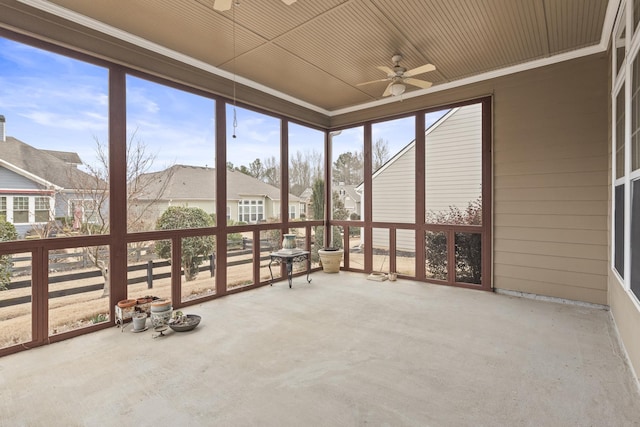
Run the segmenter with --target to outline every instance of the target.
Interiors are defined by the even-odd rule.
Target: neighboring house
[[[299,195],[301,202],[301,211],[307,219],[312,219],[313,213],[311,207],[313,192],[312,188],[308,187]]]
[[[345,210],[348,212],[349,218],[354,213],[360,217],[361,213],[361,195],[356,190],[356,185],[347,185],[342,182],[332,184],[333,191],[336,193],[344,205]],[[313,192],[312,188],[306,188],[299,196],[303,203],[304,208],[308,217],[312,216],[312,211],[311,207]]]
[[[135,197],[137,205],[130,201],[130,208],[147,206],[148,216],[157,218],[170,206],[199,207],[209,213],[215,212],[216,197],[215,190],[215,168],[181,165],[175,165],[162,171],[141,175],[140,180],[141,186],[145,189],[143,193]],[[280,189],[241,172],[232,170],[227,170],[227,199],[225,216],[227,220],[240,221],[248,223],[256,223],[280,216]],[[304,213],[304,202],[298,197],[289,193],[289,206],[288,210],[290,219],[300,218],[300,213]]]
[[[350,219],[351,215],[356,214],[360,219],[361,211],[361,196],[356,190],[357,186],[353,185],[348,185],[342,182],[336,184],[332,184],[332,188],[334,192],[337,192],[339,200],[344,204],[344,207],[348,214]]]
[[[427,216],[447,213],[452,206],[464,211],[470,202],[477,200],[481,195],[482,169],[481,148],[481,104],[474,104],[452,109],[426,130],[425,165],[425,200]],[[401,150],[374,173],[372,179],[372,222],[413,223],[415,212],[415,139]],[[399,250],[415,251],[415,239],[412,233],[402,232],[397,235],[397,246]],[[373,247],[388,248],[389,238],[387,230],[373,229]],[[363,194],[363,183],[356,187],[357,194]]]
[[[45,225],[57,217],[72,217],[77,210],[82,222],[90,222],[96,219],[96,203],[90,195],[93,191],[87,191],[87,186],[96,186],[90,176],[76,167],[82,163],[77,153],[38,149],[15,138],[5,136],[4,127],[4,117],[0,116],[2,130],[0,134],[0,216],[15,225],[18,233],[22,236],[37,227]]]

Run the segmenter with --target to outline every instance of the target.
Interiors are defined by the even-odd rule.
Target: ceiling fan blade
[[[215,10],[221,11],[225,11],[230,9],[232,5],[232,0],[215,0],[213,6]]]
[[[391,94],[391,87],[394,83],[394,81],[391,81],[386,88],[382,95],[384,97],[390,96]]]
[[[282,0],[286,5],[290,5],[296,2],[296,0]]]
[[[426,64],[424,65],[407,71],[403,73],[405,77],[409,77],[427,72],[435,70],[436,68],[434,65],[430,64]]]
[[[366,82],[360,83],[359,83],[355,86],[360,86],[369,84],[374,83],[382,82],[390,80],[387,78],[383,78],[385,79],[380,79]]]
[[[432,82],[430,82],[413,78],[404,78],[403,81],[405,83],[425,89],[427,89],[431,87],[432,86]]]
[[[386,66],[377,66],[378,69],[384,72],[389,76],[391,76],[395,75],[395,72],[390,67]]]

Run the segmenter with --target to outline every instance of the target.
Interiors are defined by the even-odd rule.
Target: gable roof
[[[40,150],[56,157],[57,157],[67,163],[72,164],[78,165],[83,163],[80,158],[78,154],[74,152],[59,151],[53,150]]]
[[[300,195],[300,199],[305,200],[310,200],[313,194],[313,191],[311,187],[307,187]]]
[[[372,178],[375,178],[401,157],[408,151],[415,146],[416,140],[414,139],[387,161],[373,173]],[[434,131],[445,122],[449,118],[453,116],[461,107],[456,107],[451,109],[427,128],[425,132],[425,136],[427,136]],[[364,182],[362,182],[353,188],[356,192],[361,193],[363,189]]]
[[[51,151],[38,149],[13,137],[7,137],[5,141],[0,142],[0,160],[6,162],[8,168],[44,185],[50,184],[67,189],[73,189],[80,186],[80,183],[89,183],[94,181],[89,174],[77,169],[75,165],[68,162],[64,159],[80,159],[76,153],[56,152],[60,155],[54,155]]]
[[[141,185],[144,189],[144,193],[140,195],[137,199],[146,200],[157,198],[163,200],[215,200],[216,196],[215,191],[216,183],[215,168],[185,165],[175,165],[165,170],[141,175],[140,179]],[[251,197],[267,197],[273,200],[280,200],[280,189],[241,172],[233,170],[227,170],[227,200],[239,200]],[[289,201],[300,201],[299,197],[289,193]],[[160,197],[156,196],[161,193]]]
[[[340,190],[345,190],[345,195],[349,197],[356,202],[361,202],[361,195],[355,190],[358,186],[351,184],[332,183],[332,187],[333,191]]]

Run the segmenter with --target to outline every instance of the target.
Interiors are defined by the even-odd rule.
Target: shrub
[[[455,280],[459,282],[480,283],[481,279],[481,234],[472,232],[456,232],[454,241],[455,249]],[[447,280],[447,236],[445,232],[426,232],[426,262],[432,279]],[[465,225],[480,225],[482,218],[482,200],[480,196],[477,200],[470,201],[465,211],[451,205],[448,211],[430,212],[426,215],[427,223]]]
[[[9,285],[12,273],[11,269],[13,265],[11,255],[2,255],[0,258],[0,290],[7,290]],[[0,218],[0,241],[7,241],[16,240],[18,236],[15,226],[7,221],[3,218]]]
[[[157,221],[156,228],[160,230],[166,230],[196,228],[210,227],[214,225],[212,217],[203,210],[199,208],[194,208],[173,206],[166,209]],[[199,266],[209,254],[213,253],[215,246],[215,238],[212,236],[195,236],[182,239],[182,265],[186,281],[190,281],[195,279],[199,271]],[[171,244],[169,240],[163,240],[156,243],[156,253],[162,258],[171,259]]]

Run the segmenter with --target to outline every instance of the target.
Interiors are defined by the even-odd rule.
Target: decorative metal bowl
[[[182,321],[178,323],[169,323],[169,327],[173,330],[177,332],[181,332],[190,331],[194,329],[200,322],[201,316],[197,315],[189,314],[184,317]]]

